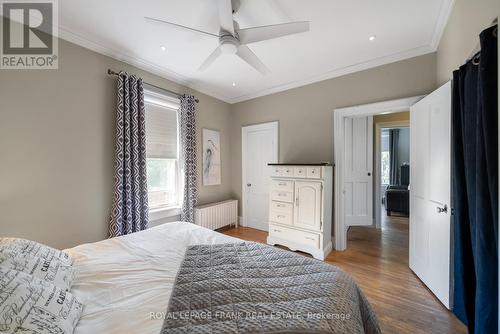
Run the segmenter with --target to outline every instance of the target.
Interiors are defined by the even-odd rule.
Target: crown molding
[[[254,93],[239,96],[229,100],[232,104],[272,94],[311,84],[322,81],[369,69],[388,64],[407,59],[423,55],[434,52],[434,50],[428,45],[423,46],[400,52],[386,56],[384,56],[367,61],[332,70],[325,73],[302,80],[300,80],[262,90]]]
[[[65,40],[96,52],[98,53],[115,59],[129,64],[162,76],[168,76],[170,80],[182,85],[187,85],[188,79],[181,75],[173,71],[154,64],[138,57],[133,57],[111,48],[90,40],[62,26],[59,26],[59,37]]]
[[[228,103],[231,103],[229,98],[222,94],[217,93],[204,86],[193,84],[189,79],[182,75],[165,67],[159,66],[142,58],[130,56],[119,51],[95,42],[74,32],[63,26],[59,26],[59,33],[58,37],[62,39],[90,50],[128,64],[150,73],[188,88],[213,97]]]
[[[221,93],[215,91],[208,85],[193,82],[188,78],[170,69],[160,66],[139,57],[130,56],[119,51],[90,40],[64,27],[59,26],[59,37],[65,40],[91,50],[98,53],[126,63],[188,88],[213,97],[222,101],[232,104],[276,93],[341,76],[388,64],[407,59],[419,56],[437,51],[439,44],[456,0],[443,0],[431,40],[429,44],[408,50],[377,58],[344,67],[331,70],[327,72],[304,79],[290,82],[232,98],[228,97]]]
[[[280,92],[314,83],[357,72],[384,65],[403,60],[431,53],[436,52],[454,6],[456,0],[444,0],[441,6],[440,10],[430,43],[427,45],[389,55],[341,68],[335,69],[326,73],[308,78],[304,80],[300,80],[262,90],[254,93],[243,95],[230,99],[230,103],[232,104]]]
[[[437,51],[441,39],[455,4],[455,0],[444,0],[441,6],[439,15],[434,30],[430,45],[433,51]]]

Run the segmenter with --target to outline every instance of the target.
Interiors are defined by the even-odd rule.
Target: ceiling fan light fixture
[[[221,40],[220,48],[221,48],[222,53],[227,54],[236,54],[236,53],[238,50],[238,46],[234,40],[229,39],[227,40]]]

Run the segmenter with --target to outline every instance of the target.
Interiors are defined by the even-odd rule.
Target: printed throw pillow
[[[72,294],[48,282],[36,278],[30,275],[14,270],[0,267],[0,333],[7,333],[56,334],[69,334],[73,333],[75,327],[81,316],[84,305],[77,300]]]
[[[71,286],[76,274],[75,268],[69,265],[64,264],[60,259],[54,256],[45,258],[31,255],[32,254],[24,254],[19,256],[5,255],[4,253],[0,253],[0,265],[4,270],[9,269],[23,272],[50,283],[64,290],[70,290]]]
[[[60,259],[64,264],[69,265],[73,265],[73,259],[66,253],[62,251],[40,243],[34,241],[18,238],[0,238],[0,253],[7,254],[7,256],[20,256],[25,254],[29,254],[43,258],[54,257],[54,256]]]

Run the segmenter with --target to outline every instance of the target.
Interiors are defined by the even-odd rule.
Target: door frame
[[[247,226],[247,194],[246,179],[247,173],[246,166],[247,158],[246,153],[246,149],[247,141],[246,136],[250,131],[263,130],[272,130],[274,135],[273,160],[268,163],[277,163],[279,159],[279,121],[272,121],[270,122],[262,123],[250,125],[242,126],[241,134],[242,136],[242,177],[241,181],[242,215],[240,225]]]
[[[371,116],[379,114],[385,114],[408,111],[410,107],[424,97],[424,95],[375,103],[335,109],[332,114],[334,134],[333,139],[335,173],[334,174],[334,206],[335,210],[334,217],[334,231],[335,249],[339,251],[345,250],[347,246],[347,230],[344,219],[344,199],[342,195],[343,173],[344,141],[344,128],[343,126],[345,118],[355,116]]]
[[[379,229],[381,228],[381,220],[382,216],[381,207],[381,196],[380,192],[381,184],[381,143],[380,138],[381,130],[387,128],[410,128],[410,120],[406,121],[392,121],[376,123],[375,126],[375,134],[376,138],[375,143],[375,183],[375,190],[376,190],[374,198],[375,210],[375,227]]]

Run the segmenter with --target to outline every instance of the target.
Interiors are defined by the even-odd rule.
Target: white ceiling
[[[311,27],[309,32],[248,45],[270,69],[272,73],[264,77],[235,56],[223,55],[206,72],[198,72],[197,68],[218,45],[218,40],[144,20],[145,15],[216,33],[219,29],[216,0],[59,0],[60,37],[75,43],[126,62],[228,102],[233,103],[396,61],[435,51],[452,7],[455,0],[241,0],[241,7],[234,17],[242,28],[309,19]],[[378,36],[372,42],[367,39],[372,35]],[[162,45],[166,47],[165,53],[159,49]]]

